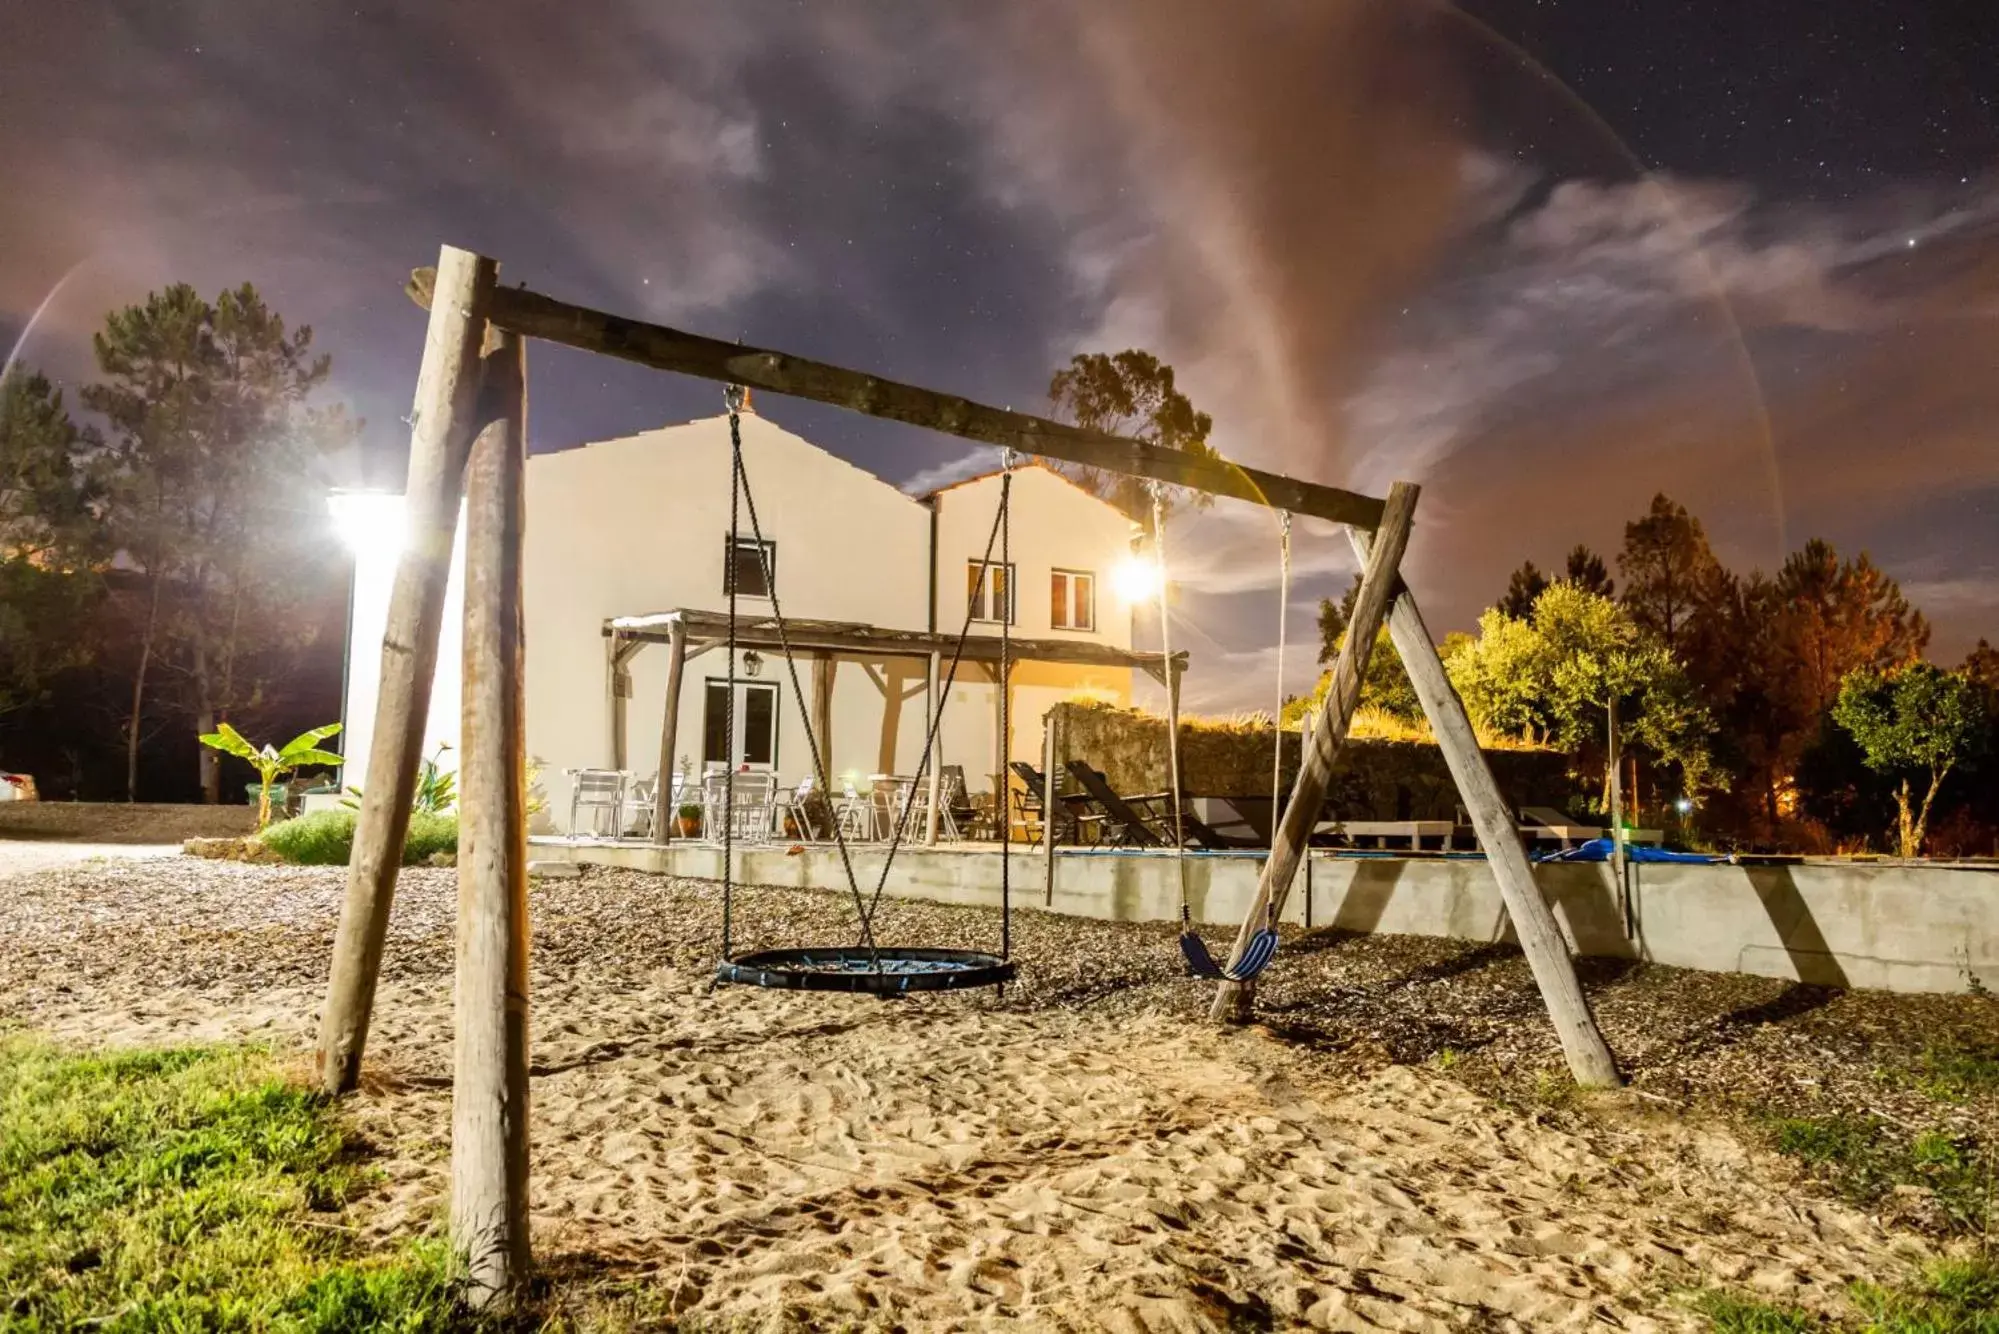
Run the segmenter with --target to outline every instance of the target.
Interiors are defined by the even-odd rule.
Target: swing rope
[[[1150,485],[1155,554],[1159,576],[1158,605],[1161,630],[1162,658],[1167,680],[1168,718],[1169,798],[1172,804],[1174,841],[1173,853],[1179,889],[1182,927],[1180,946],[1190,972],[1205,979],[1239,983],[1253,980],[1273,960],[1279,941],[1273,913],[1251,938],[1241,958],[1232,968],[1216,962],[1194,926],[1186,877],[1182,805],[1183,801],[1178,742],[1179,724],[1177,676],[1170,643],[1164,533],[1163,486],[1155,481]],[[1288,599],[1289,527],[1287,514],[1284,529],[1284,580]],[[1282,676],[1282,615],[1280,611],[1279,690],[1281,700]]]
[[[1273,716],[1273,757],[1271,826],[1274,834],[1279,813],[1282,808],[1282,732],[1281,719],[1285,703],[1284,676],[1289,596],[1291,579],[1291,514],[1285,510],[1280,517],[1280,600],[1278,622],[1276,683],[1276,698]]]

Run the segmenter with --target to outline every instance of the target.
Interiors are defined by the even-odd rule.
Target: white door
[[[739,769],[745,766],[752,772],[770,772],[776,767],[779,687],[774,683],[737,681],[732,718],[729,709],[729,684],[721,678],[707,680],[704,699],[703,758],[704,768],[724,763]],[[725,728],[733,734],[725,737]]]

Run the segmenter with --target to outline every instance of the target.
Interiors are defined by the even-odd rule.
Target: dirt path
[[[145,844],[31,841],[0,839],[0,881],[12,876],[32,874],[85,863],[99,858],[125,860],[179,856],[180,848],[172,844]]]

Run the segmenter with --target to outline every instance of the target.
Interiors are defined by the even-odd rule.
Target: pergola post
[[[1292,794],[1273,832],[1271,854],[1265,861],[1256,897],[1242,924],[1227,967],[1237,968],[1257,932],[1278,920],[1320,812],[1335,760],[1345,741],[1377,633],[1398,581],[1399,565],[1409,537],[1418,487],[1398,482],[1391,487],[1372,549],[1365,564],[1353,611],[1309,747],[1305,749]],[[1216,1022],[1246,1022],[1253,1008],[1254,982],[1222,982],[1210,1014]]]
[[[413,408],[411,450],[406,492],[408,536],[393,585],[384,636],[376,717],[319,1036],[316,1070],[323,1090],[334,1095],[353,1090],[359,1074],[420,759],[435,670],[440,626],[480,377],[479,354],[498,266],[495,261],[447,245],[441,251]]]
[[[932,727],[937,729],[936,739],[931,744],[932,751],[928,776],[928,795],[925,830],[925,845],[935,847],[939,839],[940,805],[942,791],[941,720],[939,710],[941,683],[941,654],[934,650],[928,655],[925,728],[927,741]]]
[[[609,767],[620,772],[627,768],[629,747],[628,734],[628,702],[632,694],[632,680],[629,663],[646,644],[641,638],[624,639],[614,628],[607,640],[606,685]]]
[[[816,761],[820,772],[824,774],[830,787],[833,777],[833,753],[832,740],[834,687],[838,662],[832,651],[822,651],[812,660],[812,723],[817,750]]]
[[[678,815],[674,802],[672,779],[677,771],[677,727],[687,653],[686,629],[683,621],[676,619],[669,626],[669,660],[660,741],[653,821],[653,841],[661,846],[671,841],[673,825]]]
[[[1547,1007],[1573,1075],[1579,1084],[1613,1086],[1622,1082],[1614,1059],[1596,1024],[1577,977],[1569,950],[1552,912],[1535,881],[1512,814],[1503,797],[1462,702],[1451,682],[1411,593],[1403,589],[1388,612],[1388,630],[1472,821],[1523,951]],[[1362,533],[1348,533],[1357,557],[1368,560],[1371,543]]]
[[[451,1235],[466,1266],[469,1302],[476,1308],[503,1307],[526,1276],[528,1265],[528,932],[522,578],[526,456],[524,350],[520,336],[496,331],[485,359],[484,404],[492,415],[473,446],[467,472],[467,524],[463,659],[463,697],[451,1181]]]

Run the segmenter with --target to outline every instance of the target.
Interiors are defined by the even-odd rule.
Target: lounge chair
[[[1106,841],[1115,846],[1136,847],[1162,847],[1168,842],[1151,827],[1142,811],[1112,789],[1104,775],[1080,760],[1069,760],[1067,769],[1103,817]]]

